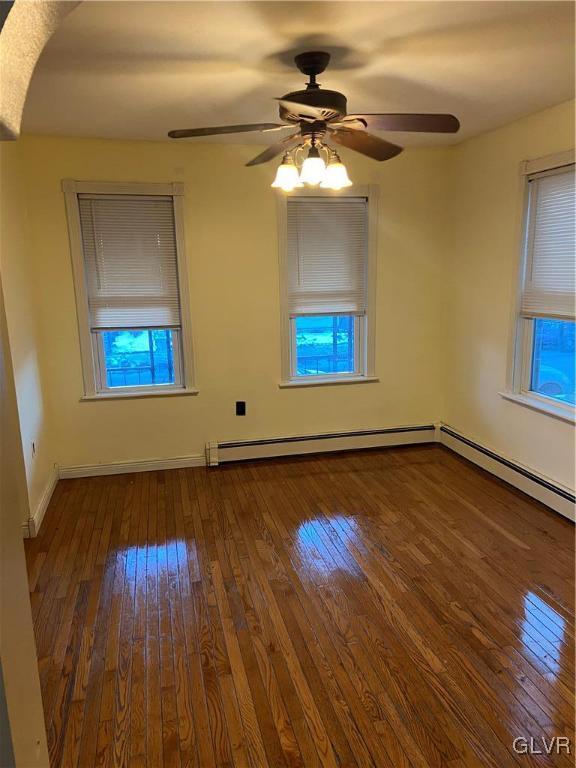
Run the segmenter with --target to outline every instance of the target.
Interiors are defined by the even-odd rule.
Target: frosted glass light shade
[[[326,166],[324,160],[320,157],[317,149],[312,147],[308,156],[304,161],[300,174],[300,181],[304,184],[311,186],[318,186],[324,178],[326,170]]]
[[[323,188],[337,190],[352,186],[352,181],[349,179],[345,165],[341,161],[331,162],[326,169],[324,178],[320,185]]]
[[[274,188],[279,188],[287,192],[291,191],[295,188],[303,186],[299,178],[298,169],[291,160],[287,162],[286,160],[278,167],[275,179],[271,185]]]

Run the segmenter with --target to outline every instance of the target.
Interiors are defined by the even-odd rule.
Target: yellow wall
[[[519,271],[523,181],[519,174],[519,162],[574,148],[574,102],[567,102],[458,145],[450,156],[450,226],[452,238],[445,288],[447,310],[445,378],[443,420],[473,439],[569,487],[574,489],[574,426],[551,416],[503,399],[498,393],[505,388],[514,319],[512,313]]]
[[[25,189],[26,183],[22,166],[22,147],[19,142],[0,144],[0,267],[4,286],[7,322],[13,363],[28,491],[28,501],[23,522],[36,511],[53,470],[55,456],[47,402],[48,389],[44,375],[45,361],[39,330],[40,316],[37,298],[40,287],[35,271],[31,249],[31,228],[28,216]],[[32,442],[36,447],[33,457]]]
[[[51,461],[67,466],[200,455],[207,441],[266,437],[444,421],[478,441],[569,487],[574,487],[572,426],[503,399],[498,394],[505,386],[519,253],[517,240],[522,193],[518,162],[572,147],[572,105],[566,103],[452,148],[412,150],[382,165],[348,154],[346,160],[355,183],[379,185],[376,370],[380,383],[281,390],[277,236],[275,198],[269,187],[274,165],[246,169],[242,164],[259,150],[248,146],[26,137],[18,142],[23,166],[6,183],[24,185],[26,205],[11,203],[15,217],[28,209],[30,243],[23,245],[15,227],[9,227],[19,246],[4,251],[1,264],[9,298],[7,310],[18,385],[24,447],[37,435],[44,460],[26,463],[33,498],[47,482]],[[82,383],[71,265],[61,179],[185,182],[185,224],[199,395],[81,403]],[[234,401],[247,400],[247,417],[234,416]],[[30,283],[35,312],[30,313]]]
[[[378,236],[377,349],[376,371],[381,383],[280,390],[280,353],[277,231],[275,197],[269,186],[275,165],[247,169],[242,165],[258,151],[258,147],[26,137],[21,139],[32,234],[34,277],[40,287],[37,311],[48,364],[48,387],[55,428],[57,461],[64,466],[201,454],[207,440],[276,436],[432,422],[440,418],[440,312],[446,226],[446,149],[413,150],[386,164],[348,157],[350,172],[356,183],[380,185],[380,216]],[[72,274],[61,179],[75,179],[185,182],[185,223],[199,396],[80,403],[82,384]],[[247,417],[234,416],[234,404],[237,399],[247,400]]]
[[[28,768],[48,768],[49,763],[29,594],[21,526],[21,522],[27,515],[27,483],[21,447],[18,409],[6,321],[2,285],[0,280],[0,648],[1,670],[5,691],[11,743],[16,765]],[[3,747],[0,753],[6,754]]]

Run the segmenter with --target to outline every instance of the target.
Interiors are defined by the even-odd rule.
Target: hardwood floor
[[[569,736],[574,751],[574,530],[572,524],[440,447],[426,446],[230,465],[215,469],[176,470],[59,481],[39,536],[26,544],[42,689],[52,766],[88,766],[311,767],[441,768],[573,765],[573,755],[546,753],[542,737]],[[512,745],[517,736],[533,742],[542,754],[516,754]]]

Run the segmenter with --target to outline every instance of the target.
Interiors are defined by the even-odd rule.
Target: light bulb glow
[[[298,187],[303,186],[299,178],[298,170],[291,158],[285,156],[280,166],[278,167],[275,179],[271,185],[274,188],[279,188],[286,192],[289,192]]]
[[[349,178],[345,165],[339,159],[334,162],[330,162],[326,169],[326,172],[323,180],[320,185],[323,188],[337,190],[352,186],[352,182]]]
[[[317,147],[313,146],[309,149],[308,157],[304,160],[300,174],[300,181],[309,186],[317,186],[323,181],[326,170],[326,166],[324,161],[320,155]]]

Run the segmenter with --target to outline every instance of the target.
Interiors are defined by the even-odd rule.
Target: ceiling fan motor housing
[[[282,101],[292,101],[298,104],[303,104],[326,110],[326,114],[325,119],[331,119],[341,118],[346,115],[347,105],[346,97],[341,93],[335,91],[323,89],[306,89],[288,93],[282,97]],[[300,122],[300,118],[297,109],[292,112],[281,105],[279,111],[280,119],[290,122]]]

